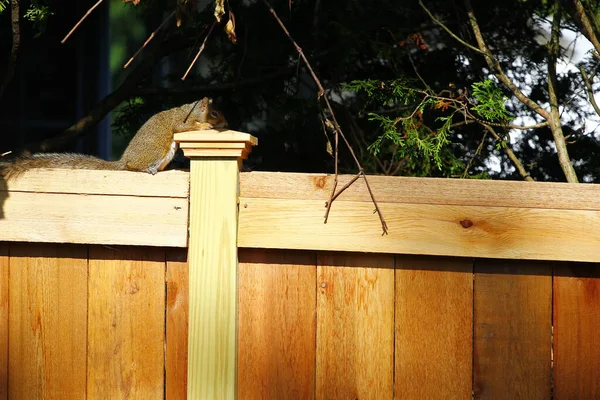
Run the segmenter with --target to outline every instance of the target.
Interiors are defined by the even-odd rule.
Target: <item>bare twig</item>
[[[338,197],[357,180],[361,177],[362,173],[360,171],[357,175],[346,184],[336,193],[331,196],[329,201],[325,203],[328,205],[334,201]],[[332,191],[335,192],[335,191],[336,190]]]
[[[464,46],[480,54],[485,55],[485,51],[470,44],[466,42],[459,37],[447,27],[438,19],[437,19],[423,3],[422,0],[419,0],[419,4],[427,14],[432,20],[443,29],[452,37]]]
[[[596,113],[596,114],[600,116],[600,108],[597,103],[595,99],[591,80],[588,76],[583,66],[579,66],[580,71],[585,85],[588,98],[592,106]]]
[[[38,143],[32,143],[26,147],[32,152],[54,150],[61,147],[70,140],[78,136],[102,120],[106,115],[123,101],[128,99],[137,87],[139,83],[153,67],[157,61],[161,59],[165,56],[181,49],[186,48],[192,44],[192,40],[185,38],[177,38],[156,45],[151,48],[144,57],[142,61],[135,66],[120,87],[105,97],[85,116],[61,133],[55,136]]]
[[[212,24],[207,34],[204,39],[202,44],[199,49],[196,55],[185,73],[181,79],[182,81],[186,79],[186,78],[193,66],[196,62],[203,51],[205,47],[208,37],[211,35],[212,31],[217,23],[216,19]]]
[[[467,175],[476,157],[481,154],[486,137],[488,132],[484,132],[483,136],[474,154],[470,159],[461,176],[462,179],[466,178]]]
[[[488,132],[490,132],[495,139],[501,142],[502,146],[507,154],[509,158],[513,163],[519,172],[519,173],[524,180],[533,182],[534,181],[525,168],[510,146],[510,144],[503,140],[495,131],[492,126],[484,125]]]
[[[84,15],[75,25],[69,32],[61,41],[61,44],[64,44],[66,41],[72,34],[82,23],[91,13],[91,12],[101,4],[103,0],[98,0]]]
[[[2,85],[0,87],[0,99],[13,78],[17,63],[20,46],[21,37],[20,33],[19,6],[19,0],[11,0],[11,18],[12,40],[12,45],[10,57]]]
[[[388,228],[382,213],[377,204],[376,200],[371,191],[363,168],[349,142],[343,133],[336,117],[325,90],[322,84],[309,63],[301,48],[292,37],[286,27],[278,16],[276,12],[267,0],[263,1],[290,41],[291,41],[299,55],[302,59],[316,84],[319,90],[318,96],[322,97],[329,110],[336,132],[335,138],[336,145],[335,175],[333,189],[327,206],[327,210],[325,216],[325,223],[326,223],[337,183],[338,172],[337,167],[337,161],[338,137],[341,137],[348,149],[366,183],[377,213],[380,219],[383,231],[383,234],[387,234]]]
[[[149,43],[155,36],[156,34],[166,23],[168,21],[175,15],[175,11],[173,11],[150,35],[147,39],[143,44],[136,52],[127,62],[123,67],[125,70],[138,55]]]

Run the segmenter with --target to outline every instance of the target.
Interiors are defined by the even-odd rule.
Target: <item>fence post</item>
[[[236,395],[237,323],[237,241],[239,169],[242,159],[246,158],[252,146],[257,144],[257,139],[249,134],[232,131],[195,131],[175,134],[175,139],[191,161],[190,172],[190,202],[188,255],[189,277],[188,396],[188,400],[209,399],[234,399]]]

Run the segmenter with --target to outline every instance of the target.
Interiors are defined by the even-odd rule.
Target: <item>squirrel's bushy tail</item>
[[[31,169],[36,168],[53,168],[76,169],[113,170],[120,170],[124,168],[119,161],[108,161],[92,156],[80,154],[66,153],[41,153],[29,156],[19,157],[10,162],[0,163],[0,175],[7,180],[14,178]]]

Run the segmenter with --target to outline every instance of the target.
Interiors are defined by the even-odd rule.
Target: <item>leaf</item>
[[[326,145],[326,150],[329,155],[332,156],[333,156],[333,150],[331,142],[328,139]]]
[[[215,8],[214,15],[217,21],[220,22],[222,17],[225,13],[225,0],[215,0]]]
[[[229,11],[229,19],[224,28],[225,31],[230,41],[235,44],[237,41],[237,39],[235,31],[235,18],[233,12]]]

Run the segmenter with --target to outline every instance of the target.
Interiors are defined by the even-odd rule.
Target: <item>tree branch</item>
[[[99,0],[91,7],[90,7],[84,15],[75,25],[61,41],[61,44],[64,44],[66,41],[73,33],[83,22],[91,13],[91,12],[101,4],[103,0]]]
[[[210,28],[201,45],[196,55],[181,79],[182,81],[185,80],[193,66],[196,62],[203,51],[205,47],[206,43],[212,32],[214,28],[217,23],[216,19],[210,27]]]
[[[251,87],[263,84],[268,81],[292,75],[296,72],[296,67],[286,67],[266,75],[230,82],[201,85],[189,85],[174,87],[141,87],[133,90],[131,96],[159,96],[179,94],[201,94],[226,91],[248,87]]]
[[[504,140],[499,134],[497,134],[493,127],[489,125],[479,121],[466,119],[466,120],[450,125],[452,127],[470,124],[474,123],[478,123],[484,127],[497,140],[501,143],[510,160],[511,160],[523,178],[528,181],[534,181],[524,167],[522,163],[518,158],[512,149],[509,143]],[[462,113],[467,118],[464,111],[459,109],[458,111]]]
[[[533,182],[534,181],[525,168],[519,159],[513,151],[509,143],[503,140],[495,131],[492,127],[488,125],[484,125],[488,132],[497,140],[501,142],[502,146],[507,154],[510,160],[511,160],[521,176],[524,180]]]
[[[571,11],[571,15],[573,19],[576,24],[582,31],[584,35],[593,45],[597,53],[600,54],[600,42],[598,38],[597,31],[593,25],[588,17],[584,7],[580,0],[573,0],[569,7],[568,7]]]
[[[337,157],[338,145],[338,138],[341,137],[346,145],[359,170],[359,173],[364,179],[382,226],[383,234],[388,234],[387,224],[372,192],[363,168],[355,154],[355,153],[337,121],[335,114],[322,84],[312,68],[309,62],[304,54],[302,49],[291,36],[286,27],[278,16],[276,12],[267,0],[263,1],[290,41],[291,41],[299,55],[302,59],[317,86],[319,90],[318,97],[322,97],[330,113],[335,130],[335,150],[336,154],[335,161],[335,173],[333,189],[327,204],[327,209],[325,214],[324,221],[326,224],[328,216],[334,197],[337,184],[338,174],[338,161]]]
[[[494,73],[497,78],[514,94],[517,99],[541,116],[546,119],[550,119],[550,113],[544,109],[537,103],[524,94],[508,77],[503,70],[499,62],[493,55],[487,46],[481,32],[471,4],[470,0],[466,0],[464,1],[471,26],[478,45],[489,67]]]
[[[19,0],[11,0],[11,18],[12,40],[12,45],[11,52],[6,71],[2,84],[0,87],[0,99],[13,78],[16,68],[20,46],[21,37],[20,33],[19,6]]]
[[[548,86],[550,109],[551,117],[548,119],[555,143],[560,165],[568,182],[573,183],[578,183],[578,179],[575,171],[570,159],[565,138],[562,129],[560,118],[560,113],[558,104],[556,63],[560,54],[560,22],[562,17],[561,9],[558,5],[558,0],[554,1],[557,6],[553,18],[550,41],[548,45],[548,50],[549,54],[548,61]]]
[[[27,146],[27,150],[34,152],[42,151],[47,152],[64,146],[64,144],[78,136],[98,123],[112,110],[122,102],[128,99],[136,88],[138,84],[152,69],[157,62],[165,56],[179,50],[190,46],[194,41],[188,38],[182,39],[174,39],[158,44],[151,49],[144,58],[130,73],[120,87],[105,97],[84,117],[59,134],[51,138],[45,140],[39,143],[34,143]]]
[[[422,0],[419,0],[419,4],[427,14],[430,18],[434,22],[443,29],[452,37],[464,46],[480,54],[485,55],[485,51],[470,44],[462,39],[447,27],[438,19],[437,19],[423,3]]]
[[[596,113],[596,114],[600,116],[600,109],[595,99],[593,90],[592,83],[585,70],[583,66],[579,66],[579,69],[581,73],[589,100],[592,106]]]
[[[156,35],[159,30],[175,15],[175,11],[173,11],[170,15],[166,17],[164,21],[152,32],[143,44],[126,63],[123,68],[126,69],[133,61],[139,54],[149,43]]]

